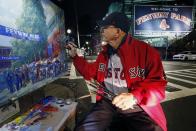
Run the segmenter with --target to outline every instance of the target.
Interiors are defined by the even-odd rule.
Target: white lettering
[[[153,19],[164,18],[168,18],[169,12],[156,12],[154,13],[147,14],[143,16],[142,16],[137,19],[136,20],[137,25],[139,25],[149,20]]]
[[[40,36],[36,34],[30,34],[16,30],[8,27],[5,27],[5,32],[10,34],[12,35],[10,36],[17,37],[24,39],[28,38],[30,40],[37,40],[37,42],[40,38]]]
[[[188,18],[188,17],[175,13],[171,13],[171,19],[182,21],[184,23],[189,26],[191,25],[191,19]]]

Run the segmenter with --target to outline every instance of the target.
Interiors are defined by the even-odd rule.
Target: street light
[[[70,35],[72,31],[72,30],[68,28],[67,31],[67,35],[68,41],[72,41],[70,40],[72,39]]]
[[[71,35],[72,30],[71,32],[71,29],[67,29],[68,36],[70,33]]]

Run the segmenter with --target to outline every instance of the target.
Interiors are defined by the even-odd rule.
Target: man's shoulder
[[[102,51],[98,52],[96,60],[97,61],[101,59],[105,59],[105,58],[107,54],[106,50],[100,50]]]
[[[149,44],[145,42],[135,38],[133,38],[132,41],[132,43],[135,49],[137,48],[138,50],[142,51],[146,50],[148,53],[159,54],[158,50],[153,47]]]
[[[145,42],[140,40],[136,38],[132,38],[132,42],[133,46],[136,46],[142,48],[146,48],[150,46],[150,45]]]

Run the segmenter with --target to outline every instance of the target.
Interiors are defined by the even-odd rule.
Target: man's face
[[[101,37],[102,41],[106,41],[105,42],[109,43],[114,40],[116,39],[116,35],[117,31],[118,28],[115,27],[111,25],[107,25],[109,26],[105,26],[101,27],[100,32]]]

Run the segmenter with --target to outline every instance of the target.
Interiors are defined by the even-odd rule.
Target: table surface
[[[72,104],[63,106],[64,107],[59,107],[59,111],[58,112],[54,112],[49,115],[46,119],[40,120],[41,124],[41,130],[39,131],[46,131],[46,128],[47,130],[50,126],[52,130],[53,131],[59,131],[60,129],[64,124],[71,114],[75,113],[77,104],[77,102],[72,102]]]
[[[66,104],[62,107],[59,106],[60,104],[51,103],[51,105],[58,107],[60,109],[56,112],[53,112],[48,115],[46,119],[39,120],[38,124],[33,125],[28,128],[31,128],[32,130],[47,131],[58,131],[63,129],[64,126],[65,128],[65,124],[70,117],[75,117],[76,110],[77,102],[73,102],[69,105],[66,105]],[[8,129],[8,128],[5,124],[1,129],[0,127],[0,131],[7,131]],[[19,131],[20,129],[21,128],[14,130],[15,131]],[[70,118],[74,120],[75,123],[75,118]],[[75,124],[74,122],[73,124]]]

